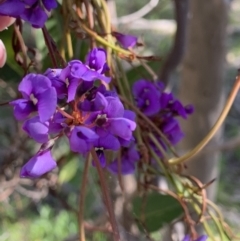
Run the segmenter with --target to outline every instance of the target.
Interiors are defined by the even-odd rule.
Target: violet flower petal
[[[113,32],[113,35],[122,46],[123,47],[125,48],[134,47],[137,43],[138,38],[137,37],[132,35],[128,35],[116,32]]]
[[[108,128],[110,132],[114,135],[121,137],[121,138],[126,140],[130,140],[132,136],[132,131],[135,130],[136,126],[136,123],[128,119],[124,118],[113,118],[108,120],[110,125]]]
[[[32,102],[24,99],[19,99],[8,103],[14,107],[14,115],[17,120],[23,120],[28,117],[29,114],[37,110],[36,106],[34,106]]]
[[[33,178],[37,178],[46,173],[52,170],[56,167],[56,163],[51,154],[50,150],[48,150],[44,152],[38,153],[29,160],[22,168],[20,173],[20,177]]]
[[[116,97],[109,96],[107,97],[106,98],[108,102],[108,105],[106,107],[103,112],[106,113],[108,118],[113,118],[122,117],[124,113],[124,107],[120,100]]]
[[[2,1],[4,2],[0,3],[0,15],[10,16],[14,17],[18,17],[25,9],[25,3],[22,2],[18,0],[9,0],[5,1]]]
[[[23,130],[27,132],[29,136],[35,140],[35,141],[40,143],[44,143],[48,141],[48,135],[49,127],[48,129],[49,123],[47,122],[44,123],[40,122],[39,116],[36,116],[32,118],[27,120],[23,123]]]
[[[95,49],[91,50],[87,56],[85,64],[89,66],[91,68],[89,69],[94,69],[96,71],[101,74],[105,72],[106,71],[108,67],[106,65],[107,57],[106,50],[102,48],[93,48]]]
[[[20,16],[23,20],[28,21],[33,27],[38,28],[42,28],[44,25],[48,17],[44,10],[41,6],[33,6],[35,7],[27,8],[26,8],[22,14]]]
[[[42,0],[42,2],[45,8],[49,11],[50,11],[55,8],[57,8],[57,1],[55,0]]]
[[[78,87],[81,82],[82,81],[76,78],[73,78],[69,80],[68,93],[68,97],[67,102],[69,102],[75,99],[76,92]]]
[[[54,113],[56,109],[57,103],[57,94],[55,88],[52,87],[37,96],[38,101],[37,104],[38,111],[39,115],[41,121],[44,122],[50,119],[50,118]]]
[[[75,126],[73,130],[71,131],[69,139],[70,145],[70,147],[72,151],[84,154],[88,152],[92,146],[92,143],[98,139],[99,137],[94,131],[86,127],[80,126]]]

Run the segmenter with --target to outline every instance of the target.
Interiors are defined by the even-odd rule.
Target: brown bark
[[[189,17],[186,52],[183,61],[181,74],[180,95],[180,99],[185,103],[192,103],[195,108],[195,113],[186,121],[182,123],[183,130],[186,136],[180,145],[181,150],[185,152],[192,148],[202,140],[214,124],[218,117],[223,107],[224,101],[223,85],[225,68],[226,36],[226,30],[228,7],[228,1],[224,0],[210,0],[206,1],[198,0],[191,0]],[[186,172],[197,177],[204,183],[208,182],[212,179],[218,177],[218,167],[220,160],[220,153],[216,152],[202,152],[195,157],[188,163]],[[213,138],[208,145],[208,148],[218,145],[222,137],[222,128]],[[217,183],[217,181],[207,189],[209,199],[215,199]]]

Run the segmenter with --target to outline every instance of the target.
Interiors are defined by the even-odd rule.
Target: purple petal
[[[31,6],[37,2],[39,1],[37,0],[24,0],[23,2],[27,4],[29,6]]]
[[[173,95],[171,94],[173,93],[165,93],[163,92],[160,97],[160,103],[161,109],[164,109],[168,106],[169,102],[173,101],[174,99]]]
[[[98,111],[102,110],[106,107],[108,103],[106,98],[99,92],[97,92],[94,100],[90,101],[86,99],[78,104],[78,108],[83,111]]]
[[[174,119],[167,119],[161,128],[164,133],[169,140],[173,145],[177,144],[184,136],[183,132],[182,132],[180,127],[178,121]]]
[[[45,91],[51,87],[51,82],[46,76],[39,74],[29,74],[24,77],[19,85],[18,90],[23,94],[24,98],[29,99],[29,98],[31,94],[36,95]]]
[[[36,106],[34,106],[32,102],[24,99],[20,99],[13,101],[9,103],[10,105],[14,106],[14,115],[17,120],[23,120],[28,117],[28,115],[34,111],[37,111]]]
[[[35,178],[37,178],[46,173],[52,170],[56,167],[56,163],[54,159],[52,157],[50,150],[47,150],[47,151],[39,153],[38,153],[29,160],[22,168],[20,173],[20,177]]]
[[[189,104],[190,105],[187,105],[184,107],[187,114],[192,114],[194,112],[194,108],[193,105]]]
[[[190,235],[185,235],[182,241],[190,241]]]
[[[74,61],[70,61],[69,63],[71,67],[70,66],[71,70],[71,76],[74,78],[82,78],[82,77],[84,74],[88,69],[83,63],[77,60],[72,60]]]
[[[94,145],[95,147],[104,148],[104,150],[112,150],[116,151],[120,149],[120,144],[117,138],[114,136],[110,134],[107,134],[107,135],[103,137],[102,135],[97,142],[97,145]]]
[[[107,69],[106,63],[107,57],[105,49],[101,48],[93,48],[95,49],[91,50],[87,57],[86,64],[87,65],[92,69],[96,71],[101,74],[102,73],[104,73]]]
[[[49,11],[50,11],[55,8],[57,8],[57,1],[53,0],[42,0],[42,2],[45,8]]]
[[[124,107],[122,103],[121,102],[118,97],[114,97],[108,96],[110,97],[106,97],[107,101],[108,101],[108,105],[107,106],[104,110],[103,112],[106,113],[108,118],[113,118],[122,117],[124,113]]]
[[[54,117],[50,119],[49,124],[49,134],[54,134],[58,133],[63,130],[66,124],[65,121],[66,121],[66,117],[64,117],[61,113],[57,112],[52,116]]]
[[[47,77],[43,75],[39,74],[30,74],[29,78],[31,79],[33,88],[32,92],[34,95],[38,95],[38,94],[42,93],[51,88],[52,84],[50,79]]]
[[[132,136],[132,131],[135,130],[136,126],[136,123],[128,119],[124,118],[112,118],[114,119],[109,119],[109,125],[110,123],[109,130],[113,135],[115,135],[121,137],[121,138],[126,140],[130,140]]]
[[[124,113],[123,117],[133,121],[135,121],[136,117],[136,114],[132,111],[128,110],[124,110]]]
[[[40,143],[44,143],[48,141],[48,135],[49,127],[48,129],[49,123],[47,122],[44,123],[40,122],[39,116],[36,116],[32,118],[25,121],[22,128],[27,132],[29,136],[35,140],[35,141]]]
[[[22,2],[18,0],[9,0],[5,1],[4,0],[1,4],[0,2],[0,14],[3,15],[15,17],[18,17],[25,9],[25,3]]]
[[[42,93],[37,96],[36,96],[38,100],[37,104],[39,116],[41,121],[44,122],[50,119],[51,117],[54,113],[56,109],[57,103],[57,94],[55,88],[51,87],[51,88]]]
[[[175,100],[171,106],[171,108],[170,106],[171,110],[175,112],[179,115],[185,119],[187,118],[187,114],[185,109],[181,102],[177,100]]]
[[[67,87],[65,81],[61,80],[59,76],[60,76],[62,69],[50,69],[50,68],[43,74],[49,78],[52,84],[52,85],[56,90],[58,98],[61,99],[67,96]]]
[[[208,236],[206,235],[202,235],[195,240],[196,241],[206,241],[208,238]]]
[[[69,137],[70,147],[72,151],[84,154],[88,152],[92,146],[92,143],[99,138],[97,134],[89,128],[81,126],[76,126],[71,132]]]
[[[143,92],[140,103],[138,100],[138,107],[142,110],[145,115],[150,116],[157,114],[160,110],[160,104],[158,100],[158,93],[154,92],[148,93],[144,93]]]
[[[84,81],[91,81],[98,80],[98,79],[103,81],[107,83],[107,84],[110,83],[111,79],[110,77],[107,77],[102,74],[99,74],[98,72],[87,68],[86,71],[81,77]]]
[[[76,92],[78,87],[81,82],[81,80],[74,78],[69,80],[68,93],[68,98],[67,102],[69,102],[75,99]]]
[[[18,89],[22,94],[25,99],[28,99],[32,93],[33,90],[32,79],[35,78],[36,75],[34,74],[29,74],[25,76],[20,83],[18,87]]]
[[[69,64],[66,68],[62,69],[62,70],[59,77],[62,81],[64,81],[70,76],[71,68]]]
[[[137,44],[137,39],[139,39],[135,36],[131,35],[127,35],[120,33],[117,32],[113,32],[113,36],[115,36],[117,40],[122,46],[122,47],[126,48],[133,47]]]
[[[48,17],[44,10],[39,6],[35,6],[37,7],[30,8],[26,8],[24,11],[20,16],[23,20],[28,21],[34,27],[38,28],[42,28],[44,25]]]

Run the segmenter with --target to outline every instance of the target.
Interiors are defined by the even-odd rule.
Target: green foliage
[[[24,241],[49,241],[62,240],[67,237],[73,234],[77,233],[77,222],[76,217],[72,214],[64,210],[61,211],[56,214],[53,211],[48,205],[41,206],[39,211],[39,215],[31,215],[26,219],[22,217],[17,217],[20,218],[17,223],[5,218],[2,224],[2,229],[0,229],[1,235],[7,238],[2,240],[9,240],[9,241],[13,240]]]
[[[133,208],[134,214],[138,220],[138,225],[141,230],[145,229],[149,232],[153,232],[159,229],[165,224],[169,223],[179,216],[183,213],[182,207],[178,201],[172,197],[168,195],[164,195],[156,193],[151,193],[146,196],[146,199],[142,197],[136,197],[133,201]]]

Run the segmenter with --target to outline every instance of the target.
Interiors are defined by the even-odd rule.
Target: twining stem
[[[92,37],[97,41],[105,46],[109,47],[113,50],[124,55],[125,55],[131,59],[132,58],[134,58],[133,53],[129,52],[131,51],[125,50],[123,49],[110,43],[100,36],[95,32],[86,26],[80,19],[75,11],[72,7],[72,5],[71,1],[69,1],[67,2],[69,11],[72,16],[77,22],[84,31],[86,31],[88,35]]]
[[[98,157],[94,149],[92,149],[91,152],[91,154],[97,168],[98,174],[99,174],[100,184],[102,191],[103,196],[106,206],[108,210],[110,221],[112,228],[114,241],[120,241],[120,237],[117,224],[114,213],[110,197],[105,180],[102,168]]]
[[[87,240],[85,238],[84,219],[84,210],[85,198],[87,182],[87,178],[90,165],[91,161],[91,157],[90,154],[89,154],[86,160],[84,168],[82,180],[80,189],[80,193],[79,210],[78,214],[79,226],[79,241],[83,241]]]
[[[145,120],[148,125],[152,127],[157,134],[162,138],[165,143],[169,148],[173,154],[177,157],[178,157],[178,155],[174,149],[172,145],[168,139],[161,130],[157,127],[155,123],[150,119],[139,109],[134,104],[129,101],[124,97],[123,96],[119,96],[121,100],[129,106],[130,106],[133,111],[137,114],[144,120]]]
[[[217,132],[224,121],[232,105],[239,90],[240,86],[240,72],[237,77],[233,88],[227,100],[226,104],[219,117],[215,124],[210,131],[200,143],[194,148],[190,151],[184,155],[178,158],[172,158],[169,160],[169,164],[172,165],[174,165],[182,163],[188,160],[194,156],[201,151],[216,133]]]
[[[55,57],[53,48],[51,40],[49,37],[48,31],[47,30],[45,26],[42,29],[43,34],[44,36],[45,42],[48,48],[50,57],[54,68],[57,68],[57,62]]]

